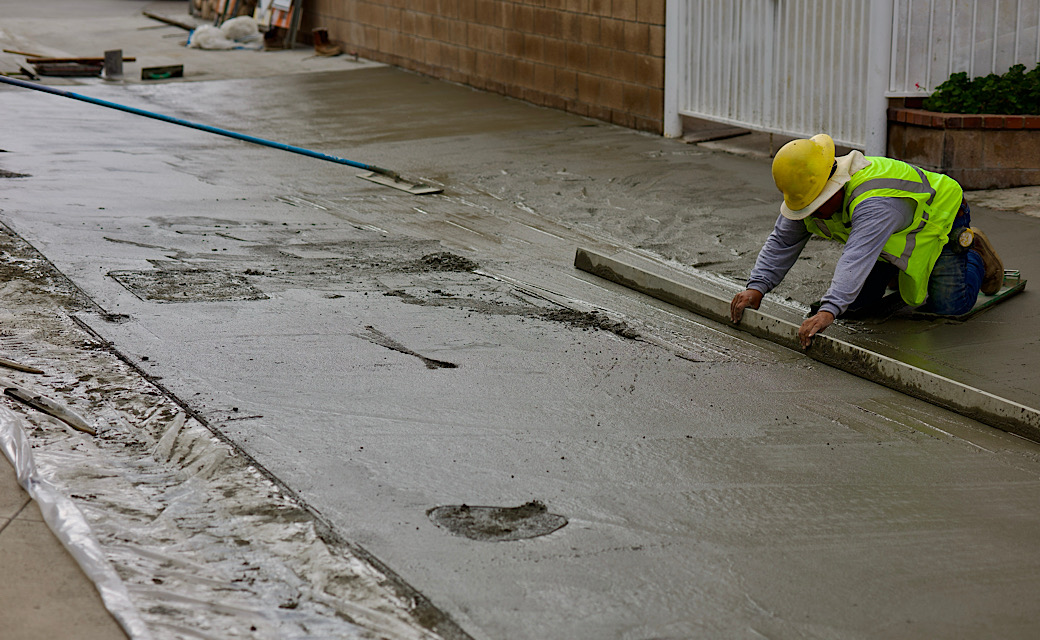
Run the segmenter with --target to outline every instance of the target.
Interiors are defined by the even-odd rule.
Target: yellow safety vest
[[[853,174],[846,185],[843,208],[827,221],[810,217],[803,220],[808,230],[818,236],[846,243],[850,234],[852,214],[857,204],[870,197],[900,197],[914,200],[916,204],[913,220],[908,227],[892,235],[886,243],[878,259],[888,261],[900,270],[898,281],[900,295],[907,304],[915,306],[922,304],[926,298],[930,273],[945,243],[963,198],[962,188],[955,180],[944,175],[927,171],[901,161],[880,157],[866,157],[870,165]]]

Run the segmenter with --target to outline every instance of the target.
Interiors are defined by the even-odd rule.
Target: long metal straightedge
[[[882,385],[1035,442],[1040,442],[1040,411],[825,334],[818,334],[805,352],[808,357]],[[730,299],[704,291],[692,277],[663,265],[626,252],[606,256],[580,247],[575,255],[575,267],[715,321],[733,327],[729,314]],[[747,309],[737,327],[753,335],[797,351],[802,351],[797,337],[799,325],[758,310]]]

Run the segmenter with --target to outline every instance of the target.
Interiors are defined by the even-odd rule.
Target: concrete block
[[[530,6],[516,5],[513,10],[513,17],[512,24],[513,28],[528,34],[534,33],[535,27],[535,15],[534,8]]]
[[[647,54],[663,58],[665,54],[665,27],[661,24],[650,24],[650,38],[647,50]]]
[[[1000,169],[1033,169],[1040,168],[1040,131],[1011,130],[993,132],[985,137],[983,152],[987,165]]]
[[[560,38],[562,31],[562,23],[560,11],[555,11],[548,8],[534,8],[534,32],[549,38]]]
[[[578,74],[572,71],[558,68],[555,71],[555,91],[565,102],[573,99],[577,97],[578,79]]]
[[[578,43],[572,43],[568,42],[566,46],[566,66],[571,69],[578,71],[587,71],[589,68],[589,55],[588,46]]]
[[[636,20],[643,23],[664,25],[665,20],[666,3],[665,0],[636,0]]]
[[[636,21],[638,17],[637,8],[637,3],[632,0],[614,0],[611,4],[611,16],[618,19],[629,21]]]
[[[582,15],[573,13],[565,13],[560,16],[561,28],[561,37],[566,40],[577,43],[588,43],[581,39],[581,23]]]
[[[523,53],[525,58],[532,62],[539,63],[544,61],[544,44],[545,38],[539,35],[525,34],[523,38]]]
[[[627,112],[635,115],[650,116],[649,110],[650,100],[650,89],[642,85],[631,83],[627,83],[623,85],[622,93],[622,109]]]
[[[506,30],[504,33],[505,43],[504,54],[518,58],[523,57],[524,45],[524,34],[518,31],[514,31]]]
[[[607,18],[600,19],[600,27],[599,38],[597,44],[609,48],[618,49],[622,48],[624,41],[624,34],[625,22],[618,20]]]
[[[559,68],[567,67],[567,46],[565,42],[561,40],[553,38],[545,38],[543,45],[543,58],[546,63]]]
[[[955,168],[972,170],[983,166],[982,132],[976,129],[947,130],[945,149],[942,164],[943,171],[949,171]]]
[[[535,88],[535,65],[525,60],[517,60],[514,64],[514,74],[513,79],[516,84],[525,88]]]
[[[901,159],[914,164],[936,167],[941,161],[943,153],[943,144],[944,138],[942,129],[935,129],[919,127],[907,127],[905,133],[904,154]]]
[[[468,22],[475,22],[477,15],[476,4],[476,0],[458,0],[457,16],[460,20]]]
[[[650,32],[649,25],[633,22],[624,23],[624,32],[623,46],[624,50],[631,52],[642,53],[648,50],[650,39]]]
[[[630,52],[614,50],[610,55],[610,66],[612,70],[612,77],[619,79],[626,82],[636,82],[639,78],[637,63],[637,56]]]
[[[602,47],[590,46],[588,49],[588,69],[591,73],[608,78],[615,78],[612,56],[614,52],[612,49]]]
[[[505,38],[506,33],[504,29],[497,27],[485,27],[486,46],[487,50],[493,53],[504,53],[506,49]]]
[[[601,19],[594,16],[584,15],[580,15],[579,18],[580,27],[579,42],[598,42],[600,39],[600,27]]]

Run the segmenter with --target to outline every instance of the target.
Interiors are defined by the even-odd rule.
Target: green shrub
[[[931,96],[924,100],[923,107],[929,111],[975,114],[1040,114],[1040,64],[1027,73],[1023,64],[1015,64],[1003,75],[990,74],[969,80],[965,72],[953,73],[950,78],[938,86]]]

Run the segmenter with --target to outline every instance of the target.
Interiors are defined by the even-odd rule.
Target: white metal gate
[[[841,144],[864,149],[870,154],[885,153],[887,97],[927,95],[953,71],[968,71],[970,76],[1002,72],[1018,61],[1032,68],[1040,58],[1040,0],[667,0],[665,134],[680,135],[682,114],[788,135],[807,136],[826,131]]]
[[[897,0],[893,17],[892,38],[892,61],[888,87],[890,96],[914,96],[927,95],[954,72],[964,71],[971,77],[1005,72],[1014,64],[1021,63],[1032,69],[1040,60],[1040,0]]]

